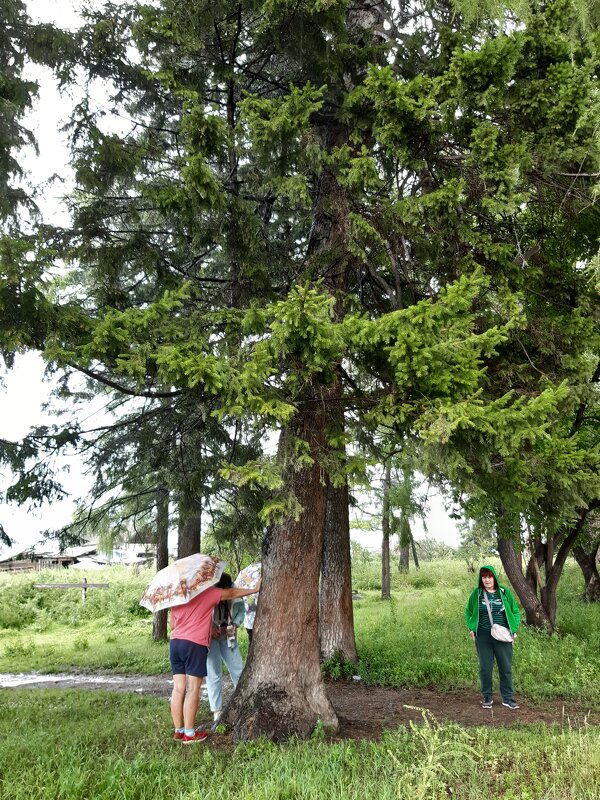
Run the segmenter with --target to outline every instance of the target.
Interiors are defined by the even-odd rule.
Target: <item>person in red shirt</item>
[[[184,605],[171,607],[170,661],[173,674],[173,689],[171,697],[171,713],[176,732],[174,738],[185,744],[197,741],[203,741],[209,736],[205,731],[195,731],[195,722],[202,682],[207,673],[206,662],[210,639],[212,618],[214,607],[220,602],[239,598],[258,593],[260,586],[260,582],[255,589],[211,587]]]

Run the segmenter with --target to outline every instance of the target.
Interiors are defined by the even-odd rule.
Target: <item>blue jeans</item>
[[[206,684],[211,712],[220,711],[222,707],[222,661],[226,664],[228,670],[234,686],[236,687],[244,667],[242,657],[236,640],[235,646],[231,649],[228,645],[226,635],[212,640],[208,651]]]

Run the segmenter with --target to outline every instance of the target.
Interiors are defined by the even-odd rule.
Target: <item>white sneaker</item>
[[[222,711],[215,711],[214,713],[213,711],[213,716],[214,722],[218,722],[220,720]]]

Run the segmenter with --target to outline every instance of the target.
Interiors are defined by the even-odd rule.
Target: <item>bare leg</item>
[[[184,720],[184,702],[186,690],[186,674],[173,674],[173,687],[170,704],[172,720],[175,728],[182,728]]]
[[[203,679],[202,677],[191,676],[187,676],[187,684],[183,706],[183,718],[185,730],[189,730],[195,728],[196,715],[199,703],[199,697]]]

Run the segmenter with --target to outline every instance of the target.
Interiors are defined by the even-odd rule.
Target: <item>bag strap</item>
[[[488,614],[490,621],[490,625],[494,625],[493,620],[489,602],[487,595],[487,591],[483,590],[485,604],[486,604]]]

